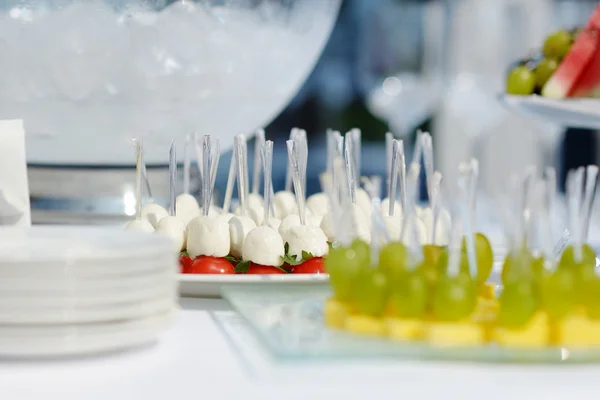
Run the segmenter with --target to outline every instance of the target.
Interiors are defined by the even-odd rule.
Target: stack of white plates
[[[178,263],[170,242],[161,236],[127,232],[114,228],[84,227],[37,226],[29,229],[0,228],[0,356],[9,357],[31,356],[36,357],[77,355],[120,350],[152,343],[158,339],[160,333],[167,328],[177,307],[177,281]]]

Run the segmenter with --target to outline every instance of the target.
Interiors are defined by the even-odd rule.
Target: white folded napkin
[[[25,152],[25,134],[22,120],[0,120],[0,225],[31,226],[31,217],[26,159]]]

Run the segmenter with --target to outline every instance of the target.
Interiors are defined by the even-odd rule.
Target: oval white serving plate
[[[522,96],[508,95],[503,93],[498,95],[499,100],[508,108],[524,116],[554,123],[558,125],[579,128],[587,128],[600,129],[600,99],[582,98],[558,99],[548,98],[536,95],[528,96]]]
[[[326,284],[329,282],[329,274],[291,274],[237,275],[186,274],[179,274],[179,292],[182,297],[201,297],[216,298],[221,297],[221,287],[226,286],[240,285],[250,286],[270,284],[319,285]]]

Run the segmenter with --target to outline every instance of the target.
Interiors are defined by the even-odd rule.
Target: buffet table
[[[528,398],[563,399],[569,397],[578,399],[589,398],[600,391],[600,382],[596,379],[600,371],[600,366],[529,366],[426,362],[384,360],[355,362],[289,363],[282,364],[270,359],[224,300],[183,299],[181,312],[175,325],[156,346],[122,354],[113,354],[95,358],[36,363],[0,362],[0,391],[3,399],[28,399],[47,397],[65,400],[76,399],[175,399],[180,398],[249,399],[386,398],[409,395],[413,398],[430,399],[459,397],[463,399]]]

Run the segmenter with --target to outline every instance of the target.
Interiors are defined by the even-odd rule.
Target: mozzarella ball
[[[152,226],[156,228],[157,225],[160,220],[169,215],[168,211],[164,207],[152,202],[145,205],[142,209],[141,215],[142,219],[146,220],[152,224]]]
[[[268,226],[269,226],[277,231],[278,231],[279,228],[282,222],[280,219],[271,216],[269,217]]]
[[[254,193],[250,193],[247,197],[246,199],[246,203],[248,207],[252,208],[253,207],[260,207],[262,208],[264,204],[264,200],[262,196],[259,194]]]
[[[242,248],[244,240],[250,231],[256,228],[258,226],[256,224],[251,218],[242,216],[233,216],[229,221],[230,243],[230,254],[237,258],[241,257],[242,253]]]
[[[451,217],[449,213],[446,209],[442,208],[439,212],[436,227],[436,231],[434,241],[436,245],[444,246],[449,243],[449,239],[451,227]],[[425,208],[419,208],[418,213],[419,217],[424,224],[427,230],[428,243],[431,237],[431,232],[433,228],[433,213],[430,207]]]
[[[296,206],[296,202],[295,195],[290,191],[280,191],[274,194],[273,204],[275,209],[275,216],[278,218],[283,220],[287,215],[291,214]]]
[[[287,235],[283,237],[283,241],[288,244],[288,254],[295,256],[297,261],[302,261],[302,252],[304,251],[310,253],[315,257],[321,257],[327,255],[329,250],[329,246],[327,242],[327,237],[319,227],[308,225],[297,225],[292,227],[288,230]]]
[[[159,221],[156,228],[156,232],[160,234],[164,235],[171,239],[174,244],[175,251],[181,251],[186,248],[186,225],[180,218],[172,216],[168,216]]]
[[[200,215],[200,208],[198,203],[195,197],[187,193],[183,193],[178,195],[176,199],[176,216],[182,220],[186,225],[194,218]]]
[[[418,243],[422,245],[427,243],[428,235],[427,229],[421,220],[415,217],[413,221],[416,225],[414,228],[409,226],[404,235],[401,241],[406,244],[412,243],[413,238],[412,229],[416,229],[418,239]],[[383,216],[382,218],[391,241],[400,241],[400,238],[402,226],[402,217],[396,216]]]
[[[381,214],[385,216],[389,216],[389,210],[390,202],[389,198],[385,198],[381,203]],[[397,201],[395,201],[394,206],[394,216],[400,216],[401,218],[403,212],[401,203]]]
[[[438,219],[436,225],[436,231],[434,240],[436,245],[445,246],[449,244],[451,229],[451,217],[449,212],[445,209],[441,209],[438,215]]]
[[[425,245],[428,241],[428,231],[424,223],[417,217],[412,220],[413,226],[409,225],[401,241],[407,245],[412,245],[414,238],[414,233],[415,229],[416,231],[417,240],[419,245]]]
[[[306,205],[308,209],[310,209],[313,214],[317,216],[322,216],[326,215],[329,210],[328,196],[324,193],[317,193],[308,197],[306,201]]]
[[[284,218],[278,228],[278,231],[281,236],[284,237],[287,235],[290,228],[301,225],[300,217],[296,214],[290,214]],[[317,227],[321,225],[319,223],[320,219],[310,216],[305,216],[307,225],[315,226]]]
[[[268,226],[260,226],[249,232],[244,241],[242,248],[242,256],[243,260],[250,261],[257,264],[268,266],[274,266],[279,267],[284,263],[282,258],[285,254],[284,245],[282,238],[277,231]]]
[[[392,216],[384,215],[381,217],[391,241],[399,241],[402,224],[402,217],[397,215]]]
[[[224,257],[230,254],[230,240],[229,225],[224,219],[210,216],[200,216],[193,219],[187,226],[187,250],[190,257],[194,258],[198,256],[205,256]]]
[[[128,222],[126,226],[125,225],[125,230],[134,231],[138,232],[151,233],[155,231],[155,229],[149,221],[143,219],[141,220],[134,219],[134,220]]]
[[[432,217],[432,210],[430,207],[426,207],[416,206],[415,208],[417,216],[423,221],[427,223],[427,221],[431,221]]]
[[[234,216],[234,214],[230,213],[220,213],[217,217],[224,220],[224,221],[229,222]]]
[[[353,236],[362,240],[370,244],[371,236],[371,225],[369,216],[365,213],[361,207],[356,204],[352,204],[350,210],[343,210],[341,218],[343,222],[348,222],[349,217],[354,219],[354,229]],[[336,240],[334,231],[332,214],[328,213],[323,219],[320,226],[330,242],[334,242]],[[344,225],[344,227],[349,226],[351,225]]]
[[[359,188],[355,191],[355,196],[356,204],[368,215],[372,214],[371,213],[371,199],[367,192],[363,189]]]

